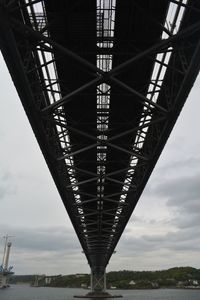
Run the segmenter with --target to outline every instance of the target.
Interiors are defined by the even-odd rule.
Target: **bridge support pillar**
[[[105,292],[106,288],[106,273],[104,269],[104,272],[99,273],[93,272],[91,269],[91,291],[94,292],[100,293],[101,292]]]
[[[2,274],[0,274],[0,288],[6,288],[7,286],[7,276],[6,276]]]
[[[91,270],[91,279],[90,283],[91,287],[91,292],[83,296],[73,296],[76,298],[88,298],[93,299],[91,298],[98,299],[117,298],[121,298],[123,296],[119,295],[112,295],[107,292],[106,291],[106,270],[101,271]]]

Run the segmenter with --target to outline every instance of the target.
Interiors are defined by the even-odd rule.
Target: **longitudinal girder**
[[[59,192],[73,224],[91,268],[103,272],[134,209],[191,89],[200,67],[200,1],[190,0],[125,0],[78,0],[74,1],[66,0],[28,0],[4,1],[0,0],[0,46],[21,100]]]

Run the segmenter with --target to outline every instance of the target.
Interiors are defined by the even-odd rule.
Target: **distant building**
[[[135,285],[137,283],[133,280],[132,279],[129,283],[129,285]]]
[[[110,286],[110,289],[116,289],[118,287],[114,286]]]
[[[185,283],[184,281],[178,281],[177,283],[177,287],[184,287]]]
[[[156,282],[151,282],[152,288],[156,288],[154,289],[159,288],[159,284]]]
[[[47,285],[51,283],[52,279],[52,276],[46,276],[45,279],[45,284],[47,284]]]
[[[56,279],[61,277],[63,275],[53,275],[51,276],[45,276],[44,278],[46,286],[47,285],[51,284],[51,282],[56,280]]]
[[[194,285],[195,286],[199,285],[198,281],[194,279],[195,280],[190,279],[192,280],[189,280],[190,284]]]
[[[75,277],[78,278],[85,277],[86,274],[75,274]]]

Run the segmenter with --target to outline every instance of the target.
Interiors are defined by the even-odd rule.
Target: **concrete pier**
[[[92,299],[100,299],[121,298],[124,296],[120,295],[112,295],[106,292],[89,292],[88,294],[84,295],[75,295],[74,298],[84,298],[87,299],[85,298],[89,299],[87,298]]]
[[[5,288],[9,286],[8,279],[9,281],[9,276],[14,273],[12,272],[11,271],[12,267],[8,267],[9,258],[11,245],[12,245],[11,242],[8,242],[8,236],[5,236],[5,244],[3,256],[2,265],[0,265],[0,288]]]

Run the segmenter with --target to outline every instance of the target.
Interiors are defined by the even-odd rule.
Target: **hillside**
[[[185,288],[200,288],[200,269],[196,269],[191,267],[176,267],[167,270],[153,271],[130,271],[126,270],[107,273],[107,287],[110,288],[128,289],[151,288],[164,288],[168,287]],[[45,281],[45,276],[40,276],[39,284],[43,286],[62,287],[80,287],[87,288],[90,284],[90,276],[87,274],[76,274],[74,275],[62,275],[53,277],[49,282]],[[10,284],[21,283],[33,283],[35,276],[33,275],[24,275],[18,276],[16,275],[11,277]]]

